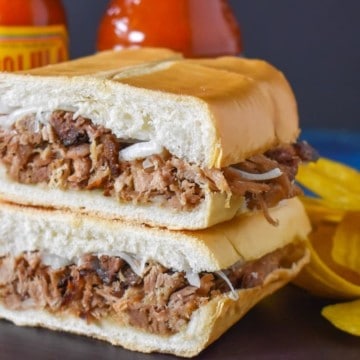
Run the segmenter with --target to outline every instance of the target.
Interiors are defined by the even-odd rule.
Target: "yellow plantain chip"
[[[341,163],[333,161],[329,159],[325,158],[320,158],[316,163],[312,163],[309,167],[313,167],[325,177],[331,178],[342,184],[351,192],[360,194],[360,173],[355,169]]]
[[[298,182],[321,197],[329,207],[347,210],[360,211],[360,173],[354,169],[327,159],[321,158],[315,163],[304,164],[299,167],[297,178]]]
[[[360,274],[334,261],[332,254],[334,235],[337,228],[337,224],[331,222],[325,221],[327,222],[322,222],[313,226],[313,231],[310,235],[310,239],[313,249],[319,257],[324,264],[333,272],[340,276],[345,280],[353,284],[360,286]]]
[[[360,274],[360,212],[348,212],[338,226],[335,233],[333,241],[332,256],[335,262],[351,270]]]
[[[322,158],[316,163],[305,164],[300,167],[297,179],[301,184],[321,198],[301,197],[311,221],[313,229],[309,237],[308,247],[311,254],[311,261],[303,270],[295,281],[296,284],[319,296],[343,299],[353,299],[360,298],[360,173],[354,169],[336,162]],[[349,333],[360,336],[360,299],[352,302],[328,306],[323,309],[322,314],[334,325],[340,329]]]
[[[355,301],[326,306],[322,310],[322,315],[333,324],[337,328],[353,335],[360,336],[360,300],[355,300]]]
[[[345,210],[339,209],[335,207],[330,207],[332,206],[322,199],[309,197],[305,196],[301,196],[300,198],[305,207],[311,221],[313,225],[315,225],[320,222],[327,221],[337,223],[341,221],[345,214]]]
[[[336,299],[354,299],[353,293],[351,290],[350,294],[348,291],[340,290],[336,288],[336,284],[327,282],[323,277],[320,277],[318,272],[316,268],[310,267],[309,266],[302,270],[301,274],[293,281],[294,284],[304,289],[313,295],[327,298]]]
[[[310,263],[308,264],[294,281],[295,284],[307,290],[315,295],[326,297],[344,299],[353,299],[360,296],[360,286],[352,282],[341,276],[331,269],[322,259],[309,241],[308,246],[311,256]],[[332,239],[323,238],[321,241],[327,241]]]

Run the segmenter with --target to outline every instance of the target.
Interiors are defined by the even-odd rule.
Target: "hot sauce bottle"
[[[167,47],[180,52],[189,57],[209,57],[221,55],[239,55],[242,50],[242,45],[239,27],[234,15],[227,1],[222,0],[112,0],[99,27],[97,49],[101,50],[139,46]]]
[[[64,61],[68,59],[68,36],[65,12],[60,0],[0,0],[0,71],[13,71],[24,70],[49,64]]]

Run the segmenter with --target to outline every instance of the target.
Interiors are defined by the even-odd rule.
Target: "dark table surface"
[[[323,306],[335,302],[332,300],[316,298],[301,289],[289,285],[261,302],[253,309],[238,323],[201,354],[198,359],[323,359],[360,359],[360,338],[343,333],[335,328],[321,316],[320,312]],[[139,360],[162,359],[174,359],[174,356],[153,354],[149,355],[131,352],[121,348],[117,348],[102,342],[68,334],[51,332],[43,329],[25,328],[19,328],[6,321],[0,321],[0,359],[4,360],[37,359],[35,360],[64,359],[68,360],[77,359],[130,359]],[[320,151],[321,155],[330,157],[350,164],[355,167],[360,168],[360,134],[349,133],[316,131],[304,131],[303,136]]]

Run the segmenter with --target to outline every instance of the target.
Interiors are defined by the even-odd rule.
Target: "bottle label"
[[[68,59],[68,34],[65,26],[61,25],[56,25],[52,26],[33,26],[29,27],[7,26],[0,26],[0,71],[19,71],[64,61]]]

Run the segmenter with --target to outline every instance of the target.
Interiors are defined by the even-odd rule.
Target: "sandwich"
[[[278,220],[278,226],[271,225],[260,212],[237,215],[230,221],[216,225],[210,229],[195,231],[175,231],[98,217],[93,214],[80,214],[61,209],[26,206],[4,202],[0,204],[0,317],[23,326],[37,326],[79,334],[100,339],[135,351],[169,353],[185,357],[195,356],[236,322],[260,300],[288,282],[298,273],[309,257],[304,241],[310,229],[309,222],[300,201],[295,198],[269,210],[270,216]]]
[[[239,213],[260,211],[270,223],[276,224],[278,220],[270,216],[269,209],[300,193],[294,181],[299,162],[313,158],[308,144],[296,142],[299,134],[297,107],[293,92],[283,74],[265,61],[226,57],[208,60],[184,59],[177,53],[164,49],[145,48],[101,53],[85,58],[19,73],[0,73],[0,200],[7,202],[80,212],[108,219],[115,219],[171,229],[203,229],[231,219]]]
[[[225,57],[214,59],[185,59],[179,54],[166,49],[143,48],[100,53],[86,58],[19,73],[0,73],[0,317],[25,326],[37,326],[94,337],[135,351],[168,353],[186,357],[195,356],[220,336],[260,300],[293,279],[309,259],[305,241],[310,227],[304,208],[296,196],[300,191],[294,182],[299,162],[313,159],[314,153],[308,144],[297,142],[299,131],[296,104],[292,90],[282,73],[264,61]]]

